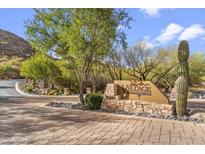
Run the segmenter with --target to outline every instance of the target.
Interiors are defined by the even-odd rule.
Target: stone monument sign
[[[159,88],[149,81],[140,81],[120,80],[116,80],[111,84],[107,84],[106,90],[105,91],[102,106],[103,109],[113,110],[115,111],[120,110],[128,112],[142,113],[146,113],[153,114],[170,116],[172,113],[172,106],[169,102],[169,100],[159,89]]]
[[[108,98],[113,99],[117,97],[117,99],[122,99],[137,100],[145,102],[149,102],[161,104],[169,104],[169,100],[152,82],[148,81],[139,81],[121,80],[115,80],[113,84],[107,84],[107,86],[105,92],[105,98],[110,99]]]

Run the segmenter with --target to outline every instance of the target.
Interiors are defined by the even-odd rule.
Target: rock
[[[171,119],[176,119],[176,116],[175,115],[171,115],[170,118]]]
[[[168,119],[173,120],[186,121],[190,121],[194,123],[201,123],[205,122],[205,114],[204,112],[200,113],[197,113],[191,116],[186,116],[186,115],[180,118],[176,118],[178,117],[174,115],[161,114],[157,112],[152,113],[140,112],[127,112],[124,110],[120,110],[120,109],[113,111],[115,110],[110,109],[106,109],[102,108],[102,109],[97,110],[97,112],[107,112],[121,114],[127,115],[140,116],[154,118]],[[75,109],[84,109],[80,103],[71,103],[57,102],[53,102],[53,101],[46,105],[47,106],[48,106],[56,108],[60,108]]]
[[[196,113],[189,117],[192,119],[196,119],[203,122],[205,121],[205,113],[203,112],[199,113],[201,112],[197,113]]]
[[[77,109],[82,109],[82,105],[80,103],[76,104],[74,103],[70,103],[56,102],[50,102],[50,103],[45,106],[48,106],[58,108],[62,108]]]
[[[189,121],[189,116],[183,116],[182,119],[184,121]]]

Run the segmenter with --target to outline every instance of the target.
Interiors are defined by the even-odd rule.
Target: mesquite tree
[[[48,52],[49,51],[55,52],[60,59],[67,60],[69,64],[69,68],[75,72],[78,82],[79,86],[80,98],[81,103],[84,105],[84,99],[83,94],[85,87],[85,83],[88,78],[90,72],[93,64],[101,59],[108,54],[108,53],[113,46],[113,44],[117,42],[125,44],[125,34],[120,27],[126,27],[131,19],[125,11],[121,9],[35,9],[36,13],[32,21],[28,21],[26,25],[28,37],[33,46],[38,49]]]
[[[114,49],[113,49],[106,58],[105,62],[105,66],[108,71],[110,76],[112,79],[113,80],[122,80],[123,78],[123,68],[124,70],[123,61],[124,63],[123,59],[124,61],[123,55],[123,51],[118,51]]]

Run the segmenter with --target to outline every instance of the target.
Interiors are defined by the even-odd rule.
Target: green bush
[[[85,98],[85,100],[86,104],[87,104],[89,96],[93,93],[89,93],[91,94],[87,94]]]
[[[101,108],[102,100],[102,96],[98,94],[94,93],[89,93],[91,94],[86,95],[85,99],[87,107],[92,110],[97,110]]]
[[[25,87],[25,91],[29,93],[32,93],[33,91],[33,87],[30,85],[26,85]]]

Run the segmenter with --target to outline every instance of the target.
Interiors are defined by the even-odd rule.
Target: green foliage
[[[192,85],[196,84],[200,84],[205,81],[205,56],[204,54],[200,52],[197,52],[192,55],[191,56],[189,60],[190,74],[190,82]]]
[[[28,78],[37,80],[40,79],[46,80],[44,79],[48,77],[48,74],[47,59],[45,55],[40,53],[36,53],[34,56],[27,60],[22,63],[21,70],[21,75]]]
[[[83,96],[83,92],[85,87],[85,83],[88,77],[93,64],[98,61],[102,60],[108,53],[114,44],[120,43],[124,47],[126,47],[126,43],[125,41],[126,37],[124,33],[120,27],[125,27],[129,26],[129,22],[131,19],[125,11],[121,9],[35,9],[34,20],[26,22],[27,34],[29,40],[35,49],[40,50],[45,52],[52,51],[56,53],[60,58],[62,60],[67,60],[69,66],[68,68],[73,70],[75,74],[78,81],[81,101],[82,104],[84,104]]]
[[[157,59],[154,61],[158,61],[158,65],[150,72],[151,79],[150,77],[149,79],[161,88],[172,88],[174,87],[174,83],[177,77],[177,62],[178,64],[177,57],[177,50],[175,46],[172,47],[164,48],[162,48],[158,49],[158,50],[155,57],[153,57]]]
[[[43,80],[44,82],[44,88],[47,88],[48,86],[48,82],[55,84],[57,81],[58,83],[58,76],[61,76],[61,71],[57,64],[55,60],[49,57],[43,53],[36,53],[34,56],[27,60],[22,63],[21,70],[21,75],[28,78],[35,80]]]
[[[164,76],[158,81],[158,85],[161,87],[167,87],[172,88],[174,87],[174,83],[179,75],[181,71],[178,70],[185,68],[187,66],[183,67],[179,67],[178,62],[178,55],[177,48],[175,47],[171,47],[167,48],[162,48],[158,50],[156,59],[160,59],[161,63],[152,71],[153,75],[156,75],[158,78],[158,76]],[[189,65],[189,79],[190,85],[194,85],[196,84],[198,85],[205,81],[205,78],[202,77],[205,76],[205,55],[201,52],[194,52],[190,57],[188,61]],[[163,72],[165,72],[168,71],[166,75],[163,75]],[[154,77],[153,82],[155,82],[156,81]]]
[[[102,100],[102,96],[98,94],[94,93],[91,93],[85,96],[87,97],[85,98],[87,107],[92,110],[97,110],[101,108]]]
[[[18,73],[21,71],[19,71],[22,60],[22,59],[17,57],[13,57],[3,56],[4,57],[0,57],[0,78],[3,79],[7,79],[20,78],[20,74]]]
[[[188,86],[187,81],[183,76],[180,76],[176,81],[176,92],[177,90],[176,99],[176,108],[177,116],[180,117],[184,115],[186,111],[187,97],[187,90]]]
[[[29,84],[30,85],[25,85],[25,87],[24,88],[26,92],[31,93],[33,92],[33,86]]]
[[[5,65],[1,67],[0,68],[0,78],[3,79],[12,79],[20,77],[19,76],[19,70],[15,68],[10,65],[6,64],[8,65]]]
[[[88,93],[90,94],[86,94],[85,99],[86,102],[88,102],[88,97],[93,93]]]
[[[56,84],[61,87],[66,87],[70,89],[70,90],[76,92],[74,93],[78,92],[78,82],[76,78],[75,74],[72,69],[69,68],[69,62],[65,60],[60,60],[56,61],[59,68],[61,72],[61,76],[58,75],[57,77]]]

